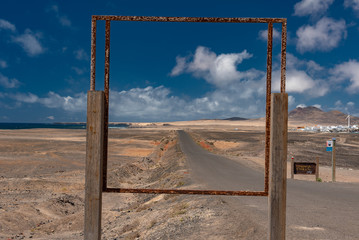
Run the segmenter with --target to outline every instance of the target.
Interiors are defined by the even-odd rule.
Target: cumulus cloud
[[[10,22],[3,19],[0,19],[0,30],[8,30],[12,32],[15,32],[16,30],[16,28],[14,24],[10,23]]]
[[[263,82],[255,84],[257,86],[248,86],[255,82],[245,82],[240,86],[233,87],[230,89],[225,89],[221,88],[209,93],[202,97],[191,99],[183,99],[172,95],[170,90],[164,86],[141,88],[136,88],[126,91],[116,92],[118,91],[111,91],[110,96],[110,115],[117,118],[126,119],[136,119],[136,121],[158,121],[183,120],[207,118],[223,118],[235,116],[255,117],[259,117],[263,115],[265,110],[265,98],[263,93],[264,87]],[[254,91],[248,94],[253,96],[250,99],[242,97],[241,92],[246,89],[251,89]]]
[[[19,87],[20,83],[17,79],[13,78],[14,79],[9,79],[9,78],[0,73],[0,85],[6,88],[15,88]]]
[[[295,97],[291,95],[289,95],[288,98],[288,104],[289,106],[293,106],[295,103]]]
[[[48,116],[47,119],[52,120],[56,119],[55,118],[54,116]]]
[[[24,34],[19,35],[12,38],[12,41],[15,43],[19,44],[30,57],[35,56],[41,54],[45,51],[39,40],[41,36],[41,34],[37,34],[33,33],[30,29],[26,29],[24,33]]]
[[[348,113],[353,112],[355,104],[355,103],[350,101],[345,104],[340,100],[338,100],[334,103],[334,107],[330,109],[338,110],[343,112],[347,112]]]
[[[258,35],[259,39],[264,40],[262,41],[267,41],[268,39],[268,29],[264,30],[259,31]],[[273,28],[273,40],[277,40],[281,39],[281,33],[275,28]]]
[[[65,15],[60,13],[58,5],[52,5],[48,10],[48,12],[53,12],[61,25],[67,27],[71,27],[72,24],[69,18]]]
[[[289,93],[298,93],[309,96],[314,97],[319,97],[323,96],[329,92],[329,84],[324,80],[322,78],[325,71],[323,67],[311,60],[308,61],[299,59],[290,53],[287,53],[287,58],[286,81],[286,91]],[[280,91],[280,70],[274,70],[273,73],[273,81],[272,85],[273,91]]]
[[[260,117],[264,115],[265,111],[265,82],[241,82],[229,89],[219,89],[208,93],[204,96],[192,99],[183,99],[173,95],[169,89],[163,86],[156,87],[134,88],[127,91],[110,91],[110,118],[119,121],[163,121],[184,120],[210,118],[226,118],[235,116],[252,117]],[[54,92],[49,92],[44,98],[31,93],[26,93],[8,94],[5,96],[17,101],[18,105],[22,103],[33,104],[41,104],[49,108],[61,109],[70,113],[86,113],[86,93],[79,93],[72,96],[63,96]],[[244,98],[242,92],[246,95]]]
[[[295,16],[311,16],[320,15],[326,12],[329,7],[334,1],[335,0],[303,0],[295,4],[294,9],[295,12],[294,13]]]
[[[344,6],[347,8],[352,8],[358,15],[359,17],[359,0],[344,0]]]
[[[331,18],[323,17],[316,24],[312,26],[308,25],[303,26],[298,29],[296,33],[298,38],[296,47],[298,51],[302,53],[310,51],[329,51],[338,46],[341,40],[346,38],[347,33],[346,28],[346,24],[344,20],[335,20]]]
[[[86,111],[86,106],[87,102],[86,101],[87,97],[85,93],[79,93],[72,96],[62,96],[54,92],[50,91],[46,97],[40,97],[32,93],[24,93],[8,94],[7,96],[21,103],[39,103],[49,108],[59,108],[67,111],[74,112],[82,112]]]
[[[349,107],[354,107],[355,103],[353,102],[348,102],[347,105]]]
[[[243,60],[251,58],[252,54],[249,53],[245,50],[240,53],[236,53],[222,54],[218,55],[210,50],[208,47],[198,46],[193,57],[181,58],[183,57],[177,57],[176,60],[177,64],[172,70],[171,75],[174,76],[178,75],[182,73],[190,73],[196,77],[205,79],[209,83],[214,85],[218,87],[224,87],[233,82],[247,79],[253,77],[253,75],[257,75],[257,71],[249,71],[241,72],[237,70],[237,65],[243,62]]]
[[[14,94],[9,94],[8,96],[13,99],[21,103],[34,103],[38,102],[39,98],[37,95],[30,93],[18,93]]]
[[[39,102],[49,108],[61,108],[68,111],[75,112],[81,112],[86,110],[86,108],[87,100],[86,102],[87,97],[85,93],[79,93],[74,96],[75,97],[67,96],[61,96],[58,94],[54,92],[50,91],[47,97],[43,98],[39,98]]]
[[[315,104],[311,106],[315,107],[319,109],[322,109],[322,106],[319,104]]]
[[[297,108],[304,108],[308,107],[304,104],[300,104],[295,107]]]
[[[341,101],[342,100],[338,100],[335,102],[335,106],[338,107],[342,106],[343,105]]]
[[[331,71],[332,75],[332,81],[337,82],[342,82],[348,80],[349,80],[350,84],[346,89],[349,93],[353,94],[359,92],[359,62],[355,60],[351,60],[338,65],[336,65]]]

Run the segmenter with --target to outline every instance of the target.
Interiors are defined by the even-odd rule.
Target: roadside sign
[[[326,142],[326,151],[328,152],[332,152],[333,145],[333,141],[331,140],[330,140]]]
[[[294,174],[316,174],[316,167],[317,167],[316,163],[308,162],[295,162],[294,165]]]

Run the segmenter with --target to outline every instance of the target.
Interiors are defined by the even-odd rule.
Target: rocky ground
[[[0,130],[0,149],[2,153],[0,158],[0,239],[83,239],[85,144],[85,130],[34,129],[32,130]],[[244,208],[230,209],[227,197],[210,196],[129,194],[103,193],[102,239],[265,239],[267,228],[251,220],[250,211]],[[191,189],[200,187],[189,176],[185,158],[180,149],[177,139],[177,134],[171,126],[162,128],[118,129],[110,129],[108,187],[139,187],[168,189],[173,188]],[[230,128],[211,131],[197,127],[189,131],[202,147],[219,154],[223,154],[235,159],[241,158],[245,163],[256,168],[261,168],[264,154],[264,134],[260,130],[240,131]],[[323,165],[329,165],[328,154],[323,149],[328,138],[337,137],[338,166],[346,168],[358,169],[359,135],[345,134],[330,135],[292,132],[289,136],[288,149],[289,155],[294,155],[297,159],[304,160],[318,156]]]
[[[0,189],[1,193],[0,204],[0,239],[83,239],[85,130],[16,130],[8,131],[2,130],[0,137],[0,143],[2,154],[0,161]],[[248,226],[249,221],[241,218],[231,221],[241,215],[236,209],[236,214],[228,207],[225,198],[208,196],[127,194],[104,193],[103,198],[102,232],[103,239],[236,239],[240,236],[247,237],[257,231],[255,224]],[[180,150],[175,130],[160,130],[132,129],[130,130],[111,130],[109,146],[109,187],[143,187],[168,189],[173,188],[195,188],[189,177],[184,156]],[[243,222],[242,227],[235,226],[238,222]]]

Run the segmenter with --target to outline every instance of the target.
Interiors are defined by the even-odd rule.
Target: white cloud
[[[84,49],[80,49],[76,50],[73,52],[75,56],[76,59],[81,60],[85,60],[85,61],[89,60],[89,56],[88,55]]]
[[[314,97],[318,97],[323,96],[329,92],[329,84],[321,78],[323,73],[325,69],[323,67],[311,60],[309,61],[301,60],[296,57],[290,53],[287,53],[287,58],[286,81],[286,91],[289,93],[298,93],[309,96]],[[280,91],[280,70],[274,70],[272,79],[273,77],[272,85],[273,91]]]
[[[323,96],[327,93],[328,89],[328,88],[323,86],[320,88],[318,88],[321,82],[318,80],[316,81],[305,72],[304,71],[300,71],[293,69],[287,71],[286,88],[287,92],[298,93],[307,93],[308,95],[313,94],[315,94],[315,96]]]
[[[25,94],[23,93],[18,93],[16,94],[10,94],[9,97],[18,101],[18,102],[29,103],[34,103],[38,102],[39,98],[37,95],[30,93]]]
[[[288,104],[289,106],[293,106],[295,103],[295,97],[291,95],[289,95],[288,98]]]
[[[268,40],[268,30],[266,29],[267,30],[263,30],[259,31],[258,36],[261,40],[266,41]],[[276,40],[281,39],[281,33],[275,28],[273,28],[273,40]]]
[[[304,108],[308,107],[304,104],[300,104],[295,107],[297,108]]]
[[[297,16],[305,16],[312,15],[310,16],[320,15],[326,12],[329,7],[334,1],[335,0],[303,0],[295,4],[294,9],[295,10],[294,15]]]
[[[352,107],[356,104],[353,102],[348,102],[347,105],[348,107]]]
[[[221,54],[219,55],[213,52],[208,48],[202,46],[198,46],[192,59],[186,58],[176,57],[177,64],[172,70],[171,75],[173,76],[178,75],[185,72],[190,73],[199,78],[203,78],[209,83],[214,85],[218,87],[225,87],[234,82],[244,80],[254,76],[252,75],[257,75],[257,71],[251,71],[241,72],[237,70],[237,65],[241,63],[245,59],[251,58],[252,54],[249,53],[245,50],[240,53]]]
[[[303,53],[309,51],[329,51],[338,46],[341,40],[346,38],[347,33],[346,28],[346,24],[344,20],[335,20],[330,18],[324,17],[317,22],[314,26],[307,25],[299,28],[296,33],[298,38],[296,47],[299,52]]]
[[[34,34],[30,29],[26,29],[24,33],[24,34],[13,37],[12,41],[20,45],[29,56],[35,56],[43,53],[44,51],[44,49],[39,40],[41,34]]]
[[[315,107],[319,109],[322,109],[322,106],[319,104],[315,104],[311,106]]]
[[[82,93],[77,94],[73,97],[69,96],[61,96],[58,94],[54,92],[50,91],[47,97],[43,98],[39,98],[39,102],[49,108],[61,108],[68,111],[75,112],[81,112],[86,110],[87,98],[86,94]]]
[[[356,115],[356,114],[352,112],[355,112],[356,111],[354,107],[355,105],[355,103],[350,101],[345,104],[343,104],[341,100],[337,100],[334,104],[334,107],[332,108],[331,109],[340,111],[346,113],[352,113],[354,114],[352,115]]]
[[[347,8],[352,8],[358,15],[359,13],[359,0],[344,0],[344,6]]]
[[[118,119],[126,119],[140,121],[160,121],[179,120],[209,118],[223,118],[236,116],[251,117],[259,117],[263,115],[265,110],[265,97],[262,91],[265,87],[262,82],[250,87],[255,82],[240,83],[242,87],[234,86],[230,89],[218,89],[213,92],[208,93],[204,96],[190,100],[186,100],[172,95],[169,89],[162,86],[158,87],[136,88],[126,91],[117,92],[112,90],[110,93],[110,115]],[[252,89],[253,92],[249,93],[250,98],[244,98],[242,92],[247,89]]]
[[[3,69],[8,67],[7,62],[5,61],[0,59],[0,68],[4,68]]]
[[[87,97],[85,93],[80,93],[76,94],[72,97],[73,96],[61,96],[54,92],[50,91],[47,96],[42,98],[32,93],[23,94],[25,93],[7,94],[10,98],[14,99],[20,103],[32,103],[30,104],[39,103],[49,108],[59,108],[67,111],[74,112],[86,112],[86,106],[87,102],[86,101]]]
[[[50,120],[54,120],[56,118],[53,116],[47,116],[49,117],[45,117]]]
[[[176,65],[172,70],[170,74],[172,76],[176,76],[184,72],[182,71],[185,71],[186,67],[186,58],[178,56],[176,58]]]
[[[16,30],[16,29],[15,25],[14,25],[8,21],[4,20],[5,19],[0,19],[0,30],[10,30],[11,32],[15,32]]]
[[[331,71],[332,75],[333,73],[332,79],[335,83],[346,81],[344,80],[348,80],[350,81],[350,85],[348,86],[346,90],[350,93],[354,94],[359,92],[359,63],[355,60],[351,60],[338,65],[336,65]]]
[[[343,105],[341,101],[342,100],[338,100],[335,102],[335,106],[338,107],[342,106]]]
[[[13,78],[14,79],[9,79],[9,78],[5,76],[0,73],[0,85],[6,88],[17,88],[20,84],[20,83],[17,79]]]
[[[221,88],[209,93],[202,97],[191,99],[183,99],[172,95],[170,89],[163,86],[142,88],[134,88],[127,91],[110,91],[110,117],[112,120],[125,121],[163,121],[182,120],[212,118],[226,118],[235,116],[250,117],[260,117],[264,115],[265,109],[265,81],[260,81],[256,82],[246,81],[238,83],[230,88],[226,89]],[[6,96],[16,100],[19,107],[21,103],[36,104],[41,104],[49,108],[53,108],[62,109],[70,113],[86,113],[86,93],[80,93],[73,96],[63,96],[54,92],[49,92],[46,97],[38,97],[37,95],[30,93],[7,94]]]
[[[53,5],[47,10],[50,12],[54,12],[56,17],[61,25],[67,27],[71,27],[72,24],[70,20],[66,15],[60,14],[59,8],[58,5]]]

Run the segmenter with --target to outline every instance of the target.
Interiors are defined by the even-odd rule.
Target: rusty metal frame
[[[271,92],[272,62],[273,23],[280,23],[282,27],[281,42],[281,74],[280,89],[281,93],[285,93],[286,69],[286,63],[287,19],[283,18],[217,18],[195,17],[164,17],[142,16],[101,16],[97,15],[92,16],[91,37],[91,75],[90,90],[95,91],[96,65],[96,49],[97,21],[105,21],[105,58],[104,81],[105,103],[105,110],[103,168],[103,183],[102,192],[131,193],[166,194],[189,194],[212,195],[226,195],[249,196],[268,196],[269,186],[269,165],[270,143],[270,128]],[[135,21],[158,22],[190,22],[213,23],[268,23],[267,60],[266,91],[266,117],[265,140],[265,182],[264,191],[230,191],[208,190],[195,190],[173,189],[140,189],[118,188],[107,188],[107,167],[108,145],[108,124],[109,102],[109,78],[110,56],[110,25],[111,21]]]

